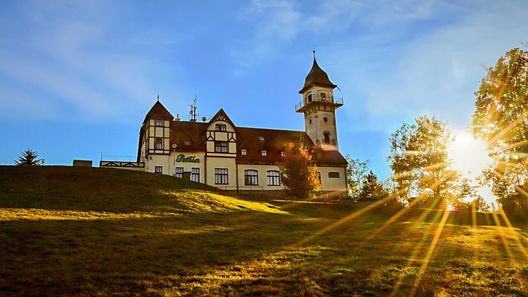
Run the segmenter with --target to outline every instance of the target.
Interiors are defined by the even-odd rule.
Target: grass
[[[108,295],[193,296],[228,295],[241,296],[406,296],[413,294],[420,296],[524,296],[528,295],[528,233],[524,224],[509,226],[501,215],[479,214],[476,225],[472,226],[471,215],[411,209],[389,224],[383,225],[400,210],[380,207],[356,216],[370,204],[335,203],[307,203],[287,201],[267,201],[253,197],[248,199],[226,195],[209,187],[164,176],[107,169],[59,167],[29,168],[0,167],[0,295],[66,295],[83,296]]]

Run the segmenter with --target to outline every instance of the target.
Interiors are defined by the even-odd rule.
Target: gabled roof
[[[337,85],[333,84],[330,80],[326,72],[320,68],[314,56],[313,64],[311,69],[307,76],[306,75],[305,82],[303,88],[298,92],[302,94],[305,91],[310,87],[314,85],[333,88],[337,87]]]
[[[178,151],[206,151],[205,138],[205,130],[210,123],[199,122],[185,121],[171,121],[171,133],[170,138],[171,150],[174,145]]]
[[[146,115],[145,118],[143,122],[144,122],[148,119],[156,119],[173,120],[174,118],[170,112],[164,107],[162,103],[158,100],[152,107]]]
[[[236,127],[229,117],[222,108],[210,119],[209,123],[211,123],[217,121],[223,121],[229,123],[236,131]]]

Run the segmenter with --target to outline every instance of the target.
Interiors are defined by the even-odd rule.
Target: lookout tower
[[[305,118],[305,131],[315,144],[325,150],[338,150],[337,131],[336,125],[335,110],[343,105],[343,99],[334,99],[333,89],[338,86],[331,82],[326,72],[320,68],[316,60],[314,51],[313,65],[305,80],[304,85],[299,92],[302,96],[302,102],[296,106],[296,112],[303,113]]]

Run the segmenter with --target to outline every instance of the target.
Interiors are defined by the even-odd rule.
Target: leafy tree
[[[489,211],[489,206],[486,202],[484,198],[477,193],[477,186],[472,184],[472,182],[467,178],[462,178],[456,183],[456,187],[454,191],[454,195],[450,197],[449,203],[452,208],[457,211],[475,211],[480,212]]]
[[[44,164],[44,160],[42,159],[37,159],[38,156],[37,153],[29,149],[27,149],[27,150],[23,152],[15,162],[15,165],[20,166],[39,166]]]
[[[367,176],[368,161],[362,161],[358,159],[353,159],[348,155],[345,157],[348,163],[346,168],[346,172],[348,189],[350,195],[352,199],[357,200],[360,196],[363,185]]]
[[[373,200],[381,198],[385,193],[385,191],[381,183],[379,182],[377,177],[375,173],[371,170],[366,176],[362,189],[361,188],[360,200]]]
[[[391,154],[388,159],[392,168],[395,194],[400,200],[410,202],[416,198],[426,200],[429,206],[435,208],[445,208],[445,197],[448,193],[452,183],[456,178],[456,174],[448,168],[448,160],[447,147],[452,140],[451,136],[444,123],[433,117],[422,116],[415,119],[415,122],[411,124],[405,123],[390,136],[391,148]]]
[[[475,94],[475,110],[473,114],[472,123],[473,132],[479,137],[487,141],[493,157],[498,161],[497,166],[485,173],[486,180],[492,182],[492,190],[505,210],[510,212],[528,209],[528,158],[528,51],[516,48],[507,52],[504,56],[499,58],[495,66],[488,69],[487,75],[483,78],[479,89]]]
[[[320,185],[319,175],[316,169],[310,153],[304,144],[300,143],[296,144],[290,144],[289,150],[285,151],[285,157],[283,162],[280,166],[281,180],[285,187],[288,194],[300,198],[309,198],[313,193],[319,189]]]

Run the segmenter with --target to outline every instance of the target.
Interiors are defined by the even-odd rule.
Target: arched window
[[[268,186],[280,186],[281,182],[280,178],[280,174],[279,171],[275,170],[271,170],[267,171],[267,182]]]
[[[324,132],[324,143],[326,144],[330,144],[330,133],[328,132]]]
[[[312,101],[312,94],[310,93],[306,95],[308,96],[306,97],[307,99],[306,98],[307,103],[313,102]]]
[[[326,101],[327,99],[327,94],[324,92],[322,92],[320,93],[321,101]]]
[[[245,185],[258,185],[258,171],[256,170],[245,170]]]

